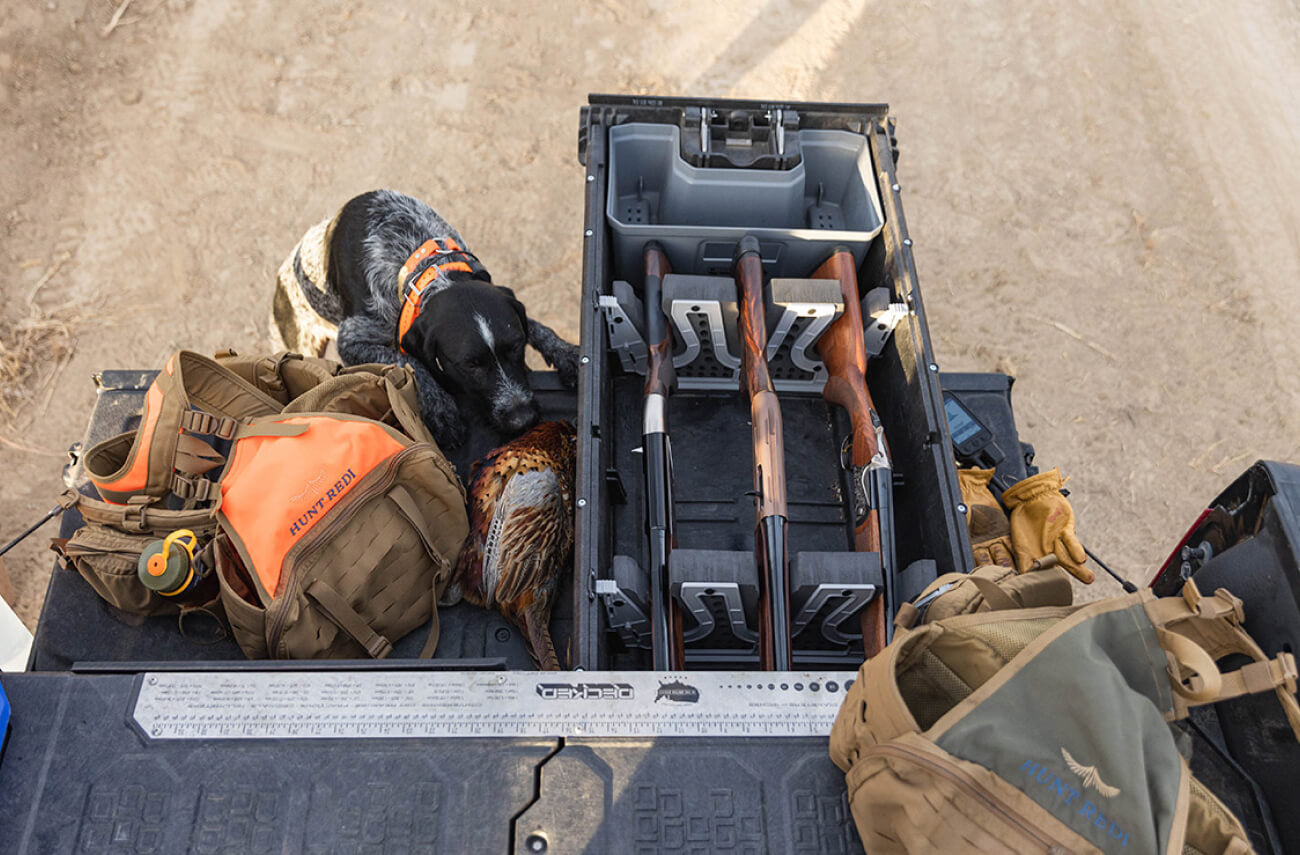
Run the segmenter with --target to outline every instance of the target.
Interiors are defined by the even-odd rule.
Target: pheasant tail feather
[[[536,610],[529,608],[523,615],[530,652],[539,669],[545,671],[557,671],[562,670],[546,621],[536,614]]]

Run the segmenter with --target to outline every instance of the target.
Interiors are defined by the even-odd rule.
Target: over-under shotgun
[[[742,382],[751,407],[755,510],[755,552],[759,569],[759,648],[760,666],[766,670],[792,670],[792,644],[790,634],[789,578],[787,544],[786,486],[781,412],[766,360],[767,330],[762,267],[758,241],[752,236],[745,236],[739,243],[733,263],[733,272],[739,291],[739,325],[742,353]]]
[[[659,243],[649,242],[644,249],[644,307],[648,354],[643,417],[643,470],[646,488],[646,527],[649,543],[649,567],[651,582],[652,663],[655,671],[684,668],[680,620],[670,591],[669,562],[674,542],[672,457],[668,429],[667,402],[675,383],[670,333],[662,307],[662,280],[670,271],[668,260]]]
[[[838,280],[842,290],[844,311],[819,338],[817,348],[829,374],[822,396],[828,401],[844,408],[849,414],[851,426],[851,456],[847,466],[853,479],[855,518],[854,546],[856,550],[880,553],[885,591],[873,598],[864,610],[862,619],[865,653],[869,658],[886,646],[886,625],[894,592],[891,575],[893,568],[892,472],[882,426],[866,383],[867,358],[854,258],[848,250],[840,248],[813,274],[814,278]]]

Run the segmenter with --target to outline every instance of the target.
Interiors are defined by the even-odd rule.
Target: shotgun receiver
[[[867,359],[854,257],[848,250],[840,248],[813,274],[814,278],[839,280],[844,306],[843,314],[820,336],[817,346],[829,377],[822,392],[825,399],[844,408],[849,415],[851,426],[851,455],[842,455],[841,463],[851,474],[854,497],[854,549],[880,553],[884,591],[873,598],[863,611],[862,624],[865,655],[870,658],[887,644],[887,626],[892,613],[894,556],[892,500],[892,471],[882,426],[865,381]]]
[[[674,543],[673,523],[672,458],[668,432],[667,401],[675,384],[670,332],[662,307],[662,280],[669,272],[669,262],[658,242],[650,242],[643,248],[645,324],[648,352],[643,419],[643,471],[646,488],[646,527],[649,543],[649,564],[651,591],[652,662],[655,671],[680,669],[684,667],[680,620],[671,594],[668,564]]]
[[[789,580],[787,541],[786,485],[781,412],[766,360],[767,328],[761,257],[757,239],[748,234],[739,243],[733,263],[733,271],[739,291],[739,325],[742,353],[742,383],[750,403],[754,468],[755,526],[755,552],[759,569],[759,665],[765,670],[791,670],[793,663],[790,631]]]

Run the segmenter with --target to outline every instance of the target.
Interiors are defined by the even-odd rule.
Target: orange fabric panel
[[[139,492],[145,488],[148,478],[149,453],[155,427],[161,410],[163,395],[155,380],[150,386],[146,396],[142,425],[139,429],[137,444],[133,448],[130,468],[116,479],[95,481],[95,485],[119,493]]]
[[[319,417],[280,419],[279,424],[309,424],[310,430],[296,437],[253,437],[237,440],[230,466],[221,483],[221,513],[240,539],[264,588],[273,597],[278,595],[283,561],[288,551],[368,473],[405,447],[376,423]]]

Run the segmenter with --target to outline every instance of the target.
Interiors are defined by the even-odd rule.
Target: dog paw
[[[553,365],[562,383],[566,386],[572,388],[577,385],[580,362],[577,346],[567,344],[558,350]]]

